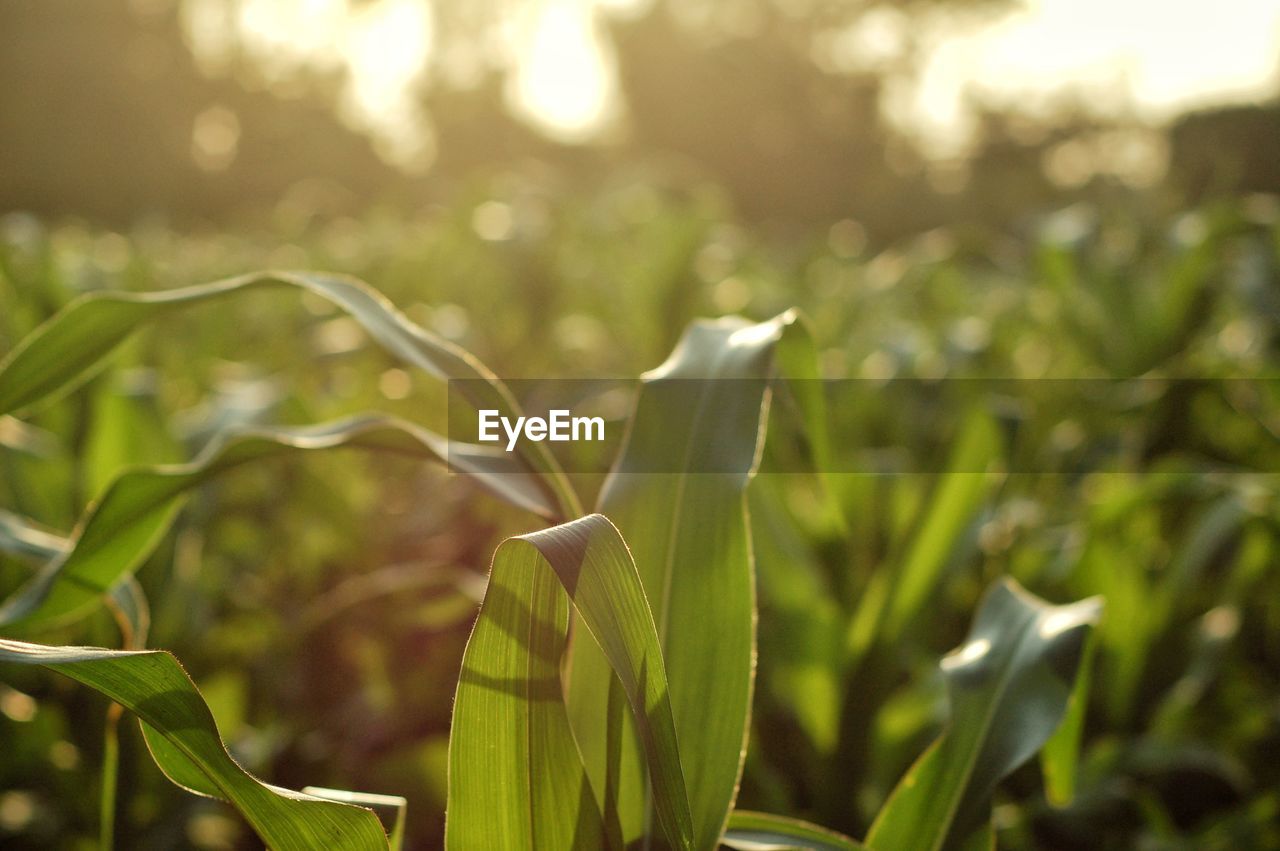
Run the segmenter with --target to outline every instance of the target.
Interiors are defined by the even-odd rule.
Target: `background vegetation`
[[[1067,190],[1044,177],[1041,155],[1060,135],[1003,150],[994,130],[964,193],[939,193],[924,176],[886,178],[886,137],[811,127],[815,111],[781,90],[758,94],[795,113],[795,138],[782,148],[795,172],[732,156],[735,117],[768,105],[754,98],[731,110],[722,91],[690,85],[680,113],[663,99],[676,83],[659,75],[630,77],[635,131],[626,147],[580,152],[513,128],[499,151],[447,142],[450,127],[516,128],[478,88],[468,107],[438,107],[442,165],[426,179],[398,176],[325,111],[200,76],[181,51],[172,16],[95,3],[87,52],[35,46],[30,33],[58,31],[60,4],[1,4],[0,37],[29,51],[0,49],[7,79],[63,88],[55,125],[0,110],[6,167],[0,206],[0,353],[83,291],[167,289],[263,268],[334,269],[369,280],[419,324],[474,352],[504,378],[631,377],[660,363],[694,317],[735,313],[761,319],[798,306],[812,321],[825,377],[869,379],[865,389],[833,410],[835,466],[879,475],[796,475],[806,441],[785,399],[774,407],[762,472],[748,491],[759,589],[759,670],[740,806],[803,817],[863,837],[888,792],[948,717],[938,657],[962,641],[983,588],[1006,575],[1053,602],[1106,597],[1084,712],[1079,776],[1055,779],[1030,762],[999,787],[994,818],[1000,848],[1280,849],[1280,510],[1275,473],[1280,457],[1280,204],[1250,141],[1228,176],[1203,154],[1238,119],[1268,138],[1267,107],[1184,122],[1170,180],[1142,191],[1104,177]],[[197,491],[138,577],[154,608],[149,646],[174,650],[200,687],[237,759],[254,774],[291,789],[313,785],[407,796],[409,848],[438,846],[443,828],[450,714],[461,658],[496,542],[529,529],[530,519],[489,499],[468,481],[404,459],[337,453],[249,466]],[[63,534],[124,465],[187,460],[228,426],[311,423],[374,407],[443,429],[447,400],[372,344],[356,324],[317,299],[267,292],[177,315],[137,337],[89,384],[25,420],[0,419],[0,507]],[[0,691],[0,843],[13,848],[95,847],[107,701],[44,670],[5,666]],[[253,834],[229,808],[179,791],[157,771],[134,727],[121,727],[119,848],[254,847]],[[125,78],[102,89],[181,129],[173,158],[141,156],[168,131],[143,125],[86,144],[86,114],[63,108],[88,70],[110,81],[123,42],[151,30],[178,57],[163,87]],[[229,173],[191,168],[180,84],[215,89],[241,112],[245,155]],[[869,630],[860,613],[906,567],[932,579],[900,620]],[[116,625],[105,611],[73,627],[24,639],[118,647]],[[676,49],[657,15],[619,35],[624,50]],[[1032,378],[1029,418],[973,378]],[[994,459],[1010,473],[957,486],[920,470],[971,469]],[[248,147],[258,113],[306,144]],[[29,558],[0,554],[0,592],[30,575]],[[802,66],[780,47],[756,71],[766,81]],[[315,164],[277,171],[279,147],[307,152],[317,136]],[[846,105],[855,82],[805,72]],[[876,380],[918,378],[901,397],[878,394]],[[28,70],[70,55],[62,83]],[[973,436],[976,415],[999,424],[997,441]],[[575,475],[588,504],[603,476]],[[723,50],[761,51],[744,40]]]

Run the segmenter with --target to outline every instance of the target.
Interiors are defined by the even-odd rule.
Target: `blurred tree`
[[[1270,103],[1252,106],[1240,106],[1198,111],[1185,116],[1173,126],[1170,138],[1172,151],[1171,174],[1193,197],[1232,192],[1280,192],[1280,99],[1273,99]]]
[[[302,178],[323,178],[345,189],[335,197],[366,201],[389,188],[398,175],[375,156],[367,139],[341,125],[327,101],[313,96],[287,99],[200,74],[184,44],[175,5],[168,2],[126,3],[115,0],[42,0],[38,3],[0,2],[0,210],[22,209],[44,214],[72,213],[121,223],[154,212],[182,218],[211,217],[270,204]]]
[[[888,162],[892,138],[879,115],[880,83],[876,76],[835,74],[822,71],[813,63],[806,45],[814,36],[815,19],[799,19],[779,12],[774,4],[758,4],[758,22],[738,33],[683,24],[666,3],[640,19],[615,24],[613,29],[633,151],[673,151],[692,159],[732,191],[748,214],[804,221],[854,215],[890,231],[919,220],[920,200],[930,192],[923,180],[923,163],[904,146],[894,167]]]
[[[418,98],[431,124],[436,153],[430,183],[400,173],[381,160],[366,137],[343,124],[334,111],[344,71],[318,72],[301,63],[285,97],[269,92],[250,52],[237,47],[220,77],[203,74],[185,43],[178,0],[46,0],[40,3],[0,2],[0,207],[125,222],[149,213],[224,221],[237,211],[266,207],[307,178],[321,178],[329,211],[351,211],[389,194],[415,198],[445,179],[530,159],[554,163],[565,173],[591,178],[624,162],[658,160],[723,185],[747,216],[805,227],[847,217],[859,219],[875,241],[961,221],[1004,226],[1108,182],[1105,170],[1054,183],[1045,165],[1069,140],[1106,130],[1083,108],[1028,131],[1027,119],[991,111],[980,115],[976,147],[965,160],[933,163],[883,117],[887,88],[910,78],[920,63],[914,26],[928,14],[998,14],[1010,0],[735,0],[653,0],[625,13],[601,15],[599,28],[614,56],[620,101],[616,131],[589,145],[567,145],[542,135],[510,110],[513,24],[539,8],[537,0],[438,0],[430,5],[434,36]],[[1279,187],[1274,148],[1276,107],[1203,112],[1179,123],[1171,138],[1177,184],[1195,191]],[[856,34],[889,16],[894,44],[879,55]]]

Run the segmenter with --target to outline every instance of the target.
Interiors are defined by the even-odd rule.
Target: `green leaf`
[[[0,551],[16,555],[36,558],[46,563],[65,556],[72,544],[65,538],[41,527],[28,519],[0,509]],[[113,586],[105,599],[121,629],[123,646],[128,649],[141,649],[145,647],[150,626],[150,611],[144,591],[133,576],[128,575]]]
[[[951,718],[945,731],[904,776],[877,817],[865,842],[873,848],[930,851],[957,847],[989,817],[989,801],[997,782],[1036,753],[1062,720],[1082,656],[1084,643],[1101,610],[1101,599],[1092,598],[1064,606],[1052,606],[1029,594],[1008,578],[987,591],[966,642],[942,661],[951,703]]]
[[[777,343],[775,356],[778,373],[787,381],[809,445],[809,454],[833,523],[841,534],[847,536],[848,528],[839,499],[840,490],[834,470],[834,453],[830,434],[828,410],[824,391],[819,354],[810,324],[803,314],[796,314],[794,323],[788,327]]]
[[[365,415],[342,419],[318,426],[243,430],[215,440],[191,464],[140,468],[123,472],[87,512],[78,525],[69,549],[49,562],[0,606],[0,626],[29,625],[69,619],[93,607],[101,597],[137,568],[158,543],[176,512],[178,498],[186,491],[237,466],[299,451],[353,447],[442,460],[451,451],[442,438],[408,423],[387,417]],[[554,512],[529,473],[506,453],[471,448],[476,451],[452,451],[452,462],[510,501],[546,515]]]
[[[362,325],[372,338],[391,354],[441,380],[458,380],[456,387],[475,408],[494,408],[509,416],[519,409],[507,388],[471,354],[415,325],[374,289],[353,278],[331,274],[303,272],[268,272],[249,274],[204,285],[152,293],[92,292],[75,300],[29,335],[0,364],[0,415],[24,408],[76,384],[102,365],[106,357],[137,328],[162,319],[183,308],[249,290],[283,286],[301,289],[333,303]],[[564,516],[577,515],[577,500],[550,452],[542,443],[522,440],[517,453],[546,497],[540,502],[555,502]]]
[[[801,849],[805,851],[863,851],[864,846],[848,837],[801,820],[775,815],[743,810],[735,810],[730,817],[722,844],[739,851],[782,851],[786,849]]]
[[[65,538],[41,526],[35,522],[6,510],[0,508],[0,552],[46,561],[61,556],[70,545]]]
[[[742,770],[754,680],[756,603],[751,549],[746,518],[745,489],[755,470],[763,435],[774,349],[796,320],[790,312],[761,324],[733,318],[693,323],[666,362],[644,376],[621,454],[602,490],[598,509],[614,521],[631,548],[656,622],[670,685],[671,700],[693,820],[696,849],[714,848],[730,812]],[[569,705],[575,733],[604,814],[618,813],[623,841],[631,842],[650,832],[643,756],[606,663],[593,643],[574,639],[570,668]]]
[[[1089,693],[1092,685],[1092,676],[1097,640],[1096,636],[1091,635],[1087,641],[1071,693],[1065,717],[1051,737],[1046,742],[1041,753],[1041,759],[1047,800],[1055,807],[1065,807],[1071,804],[1075,796],[1078,765]]]
[[[860,602],[849,627],[849,664],[855,664],[874,643],[892,644],[897,642],[908,625],[916,620],[947,567],[955,557],[958,542],[972,523],[994,487],[995,479],[988,471],[1000,455],[1000,437],[995,423],[985,413],[975,412],[965,422],[948,460],[947,471],[939,477],[918,527],[912,536],[899,565],[875,575]]]
[[[837,741],[840,706],[840,684],[845,618],[830,580],[800,530],[796,529],[785,512],[785,476],[774,476],[753,484],[749,499],[752,539],[761,599],[760,655],[767,660],[769,676],[760,684],[769,690],[771,699],[790,711],[818,752],[829,755]]]
[[[267,785],[245,772],[229,755],[217,731],[214,719],[191,679],[172,655],[161,651],[120,651],[88,647],[53,647],[0,638],[0,662],[42,665],[91,687],[138,715],[157,763],[172,780],[194,791],[223,799],[234,805],[268,846],[279,851],[309,851],[320,848],[348,851],[385,851],[389,843],[376,815],[369,810],[327,801]]]
[[[323,799],[370,809],[378,815],[388,835],[390,851],[400,851],[403,845],[407,801],[405,797],[356,792],[318,787],[307,787],[302,790],[304,794]]]
[[[593,515],[503,542],[495,554],[485,599],[465,652],[455,703],[451,736],[446,845],[458,849],[599,848],[606,844],[603,822],[569,727],[559,672],[569,623],[565,592],[616,675],[629,702],[654,784],[654,807],[670,845],[681,850],[691,848],[693,835],[662,656],[655,627],[634,562],[619,532],[602,515]]]

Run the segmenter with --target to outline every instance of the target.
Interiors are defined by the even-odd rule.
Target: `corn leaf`
[[[42,527],[28,519],[0,509],[0,552],[36,559],[46,563],[65,556],[71,547],[71,541]],[[150,610],[145,593],[133,575],[127,575],[109,590],[105,600],[121,629],[124,648],[141,649],[145,647],[150,626]]]
[[[566,594],[614,671],[629,702],[654,784],[654,807],[669,844],[676,849],[691,849],[693,834],[668,693],[668,685],[655,626],[634,562],[619,532],[602,515],[591,516],[505,541],[495,553],[485,600],[465,653],[456,697],[451,738],[446,846],[459,849],[600,848],[610,843],[569,726],[559,670],[568,628]]]
[[[875,643],[894,644],[919,615],[949,564],[954,560],[959,542],[992,492],[996,479],[987,472],[1000,456],[1000,437],[995,423],[984,412],[976,412],[967,418],[948,459],[946,472],[939,476],[917,529],[897,566],[893,570],[881,571],[875,575],[859,603],[849,627],[847,663],[851,666],[857,663]]]
[[[295,287],[325,299],[351,315],[387,352],[441,380],[458,380],[456,387],[477,408],[494,408],[508,416],[519,409],[507,388],[471,354],[415,325],[378,292],[356,279],[330,274],[303,272],[270,272],[249,274],[204,285],[151,293],[95,292],[76,299],[26,337],[0,364],[0,415],[17,411],[77,384],[102,365],[105,358],[136,329],[187,307],[245,291],[273,287]],[[547,497],[570,516],[576,515],[576,498],[550,452],[540,442],[522,441],[517,454]]]
[[[399,851],[403,847],[407,801],[405,797],[356,792],[318,787],[304,787],[303,794],[322,799],[371,809],[380,819],[388,835],[390,851]]]
[[[757,324],[734,318],[694,323],[664,364],[645,375],[618,461],[603,487],[598,508],[616,524],[631,548],[655,619],[670,684],[671,699],[694,826],[695,848],[715,848],[731,809],[741,775],[754,681],[756,600],[744,491],[755,469],[763,436],[774,350],[779,340],[794,327],[795,313]],[[592,642],[573,640],[568,703],[575,733],[606,818],[616,811],[620,824],[610,826],[628,843],[650,833],[643,753],[606,662]]]
[[[786,849],[799,849],[803,851],[862,851],[864,846],[848,837],[838,833],[798,819],[750,811],[735,810],[730,817],[722,844],[738,851],[782,851]]]
[[[1093,597],[1070,605],[1054,606],[1041,601],[1007,578],[987,591],[965,644],[942,660],[951,704],[951,718],[945,731],[904,776],[877,817],[865,841],[871,848],[932,850],[958,848],[973,831],[989,821],[989,801],[997,782],[1040,750],[1064,716],[1082,656],[1085,641],[1101,610],[1101,600]]]
[[[91,687],[138,715],[157,764],[173,781],[193,791],[225,800],[234,805],[268,846],[279,851],[309,851],[318,847],[343,851],[386,851],[389,842],[376,815],[371,810],[323,800],[265,784],[246,772],[230,757],[219,735],[211,712],[186,672],[173,656],[163,651],[121,651],[88,647],[57,647],[0,639],[0,662],[42,665]]]
[[[353,447],[440,459],[449,451],[443,439],[408,423],[385,417],[365,415],[309,427],[254,429],[227,435],[211,443],[202,454],[189,464],[140,468],[123,472],[85,514],[71,540],[71,546],[53,559],[0,606],[0,627],[27,626],[72,618],[92,608],[103,595],[132,573],[154,548],[170,524],[182,493],[237,466],[299,451]],[[477,446],[474,454],[453,453],[454,465],[464,464],[477,479],[516,504],[544,514],[554,512],[526,469],[518,468],[506,452],[481,452]]]
[[[775,358],[779,375],[787,381],[808,443],[809,454],[815,473],[820,484],[828,513],[839,532],[847,537],[848,527],[839,498],[840,489],[835,470],[835,455],[830,433],[829,420],[818,348],[809,322],[803,314],[796,314],[794,324],[788,326],[776,345]]]
[[[1097,638],[1092,634],[1086,643],[1064,718],[1042,749],[1041,762],[1047,800],[1055,807],[1065,807],[1071,804],[1076,794],[1077,775],[1088,700],[1093,678],[1092,673],[1096,651]]]

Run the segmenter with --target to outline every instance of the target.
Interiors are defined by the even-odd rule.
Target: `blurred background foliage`
[[[416,0],[49,0],[0,4],[0,79],[5,82],[0,120],[0,208],[86,216],[118,226],[149,215],[171,222],[222,225],[276,203],[301,181],[311,189],[306,202],[328,212],[356,213],[387,199],[412,207],[451,196],[458,182],[475,173],[542,162],[569,183],[590,185],[630,164],[643,163],[684,181],[707,180],[726,191],[741,214],[788,230],[852,216],[876,239],[894,238],[961,220],[1005,227],[1073,198],[1136,185],[1193,201],[1232,190],[1277,191],[1280,183],[1274,145],[1280,126],[1276,73],[1265,46],[1213,42],[1210,20],[1198,55],[1133,60],[1099,85],[993,93],[981,78],[971,90],[934,94],[939,74],[962,82],[979,64],[936,67],[952,31],[957,38],[1026,8],[1008,0],[735,0],[489,0],[469,3]],[[1177,63],[1205,65],[1204,80],[1227,94],[1151,95],[1124,79],[1176,74]],[[1073,45],[1092,40],[1105,45],[1112,20],[1122,45],[1141,40],[1117,9],[1110,19],[1088,4],[1097,26],[1064,31],[1048,51],[1071,61]],[[1237,28],[1268,33],[1278,25],[1250,0],[1237,0]],[[1174,43],[1194,17],[1174,9],[1172,22],[1145,28]],[[1229,60],[1232,54],[1253,56],[1254,66]]]
[[[962,639],[981,587],[1005,573],[1052,600],[1107,596],[1074,798],[1028,765],[1002,787],[996,814],[1001,848],[1280,849],[1280,504],[1276,497],[1280,323],[1280,111],[1274,93],[1157,122],[1067,96],[1038,116],[976,102],[966,144],[942,152],[886,117],[885,92],[922,71],[922,48],[906,40],[876,62],[843,64],[830,58],[832,36],[889,16],[908,34],[967,16],[998,20],[1014,3],[830,0],[602,5],[593,19],[615,82],[594,127],[530,116],[508,46],[521,3],[306,3],[275,43],[236,29],[261,2],[0,1],[0,352],[81,291],[163,289],[268,267],[334,269],[367,279],[421,324],[468,347],[504,377],[631,377],[661,361],[690,318],[731,312],[763,318],[795,304],[811,317],[828,378],[1133,378],[1195,378],[1140,406],[1124,395],[1081,399],[1075,382],[1034,384],[1050,433],[1030,434],[976,383],[949,382],[946,406],[922,396],[894,406],[871,390],[834,411],[837,454],[882,472],[975,463],[965,452],[1000,454],[1015,473],[961,490],[932,475],[835,476],[836,513],[813,478],[769,472],[792,468],[805,443],[781,399],[751,502],[760,587],[760,673],[742,806],[795,814],[860,835],[898,777],[945,719],[937,657]],[[494,544],[528,523],[436,469],[345,454],[245,469],[201,491],[139,576],[156,610],[151,646],[173,649],[199,683],[238,759],[283,786],[318,785],[408,796],[411,847],[436,847],[442,828],[449,712],[462,648]],[[28,422],[0,420],[0,505],[63,532],[122,465],[188,459],[219,429],[252,422],[310,422],[375,407],[440,427],[447,399],[397,366],[349,320],[297,295],[267,293],[181,315],[128,345],[113,368]],[[0,706],[0,845],[16,848],[94,847],[104,702],[67,681],[27,669],[5,671]],[[123,738],[120,848],[252,848],[253,836],[225,809],[168,785],[132,731]],[[430,48],[400,98],[331,56],[307,24],[341,7],[334,33],[389,7],[431,26]],[[909,619],[873,636],[859,626],[859,603],[906,561],[939,578]],[[42,642],[118,644],[107,615]],[[964,435],[967,415],[990,411],[1005,428],[999,449]],[[30,566],[2,556],[0,591],[17,586]]]

